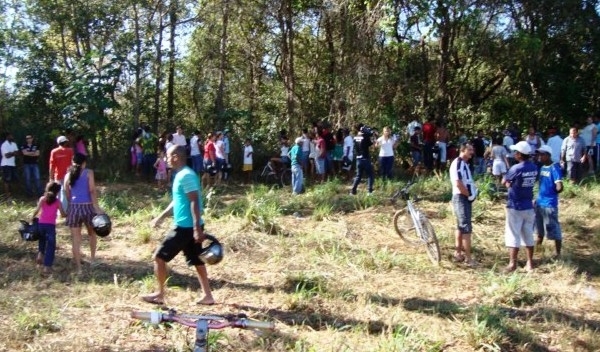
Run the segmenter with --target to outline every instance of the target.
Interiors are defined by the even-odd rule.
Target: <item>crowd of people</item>
[[[366,190],[370,195],[374,190],[375,170],[372,159],[376,159],[379,178],[393,180],[399,143],[407,143],[413,170],[419,168],[449,172],[452,189],[452,205],[457,222],[454,259],[471,267],[477,265],[471,254],[472,204],[477,198],[476,176],[491,173],[500,185],[507,188],[507,207],[505,231],[505,244],[509,251],[509,262],[505,270],[509,272],[516,270],[519,248],[526,248],[526,270],[533,270],[533,248],[547,238],[555,241],[556,256],[561,256],[562,234],[558,216],[558,196],[562,189],[562,176],[576,183],[599,166],[600,136],[600,118],[597,114],[588,118],[583,128],[571,127],[568,136],[561,138],[556,128],[549,128],[545,137],[531,127],[521,136],[514,126],[491,132],[488,139],[480,129],[471,139],[463,129],[453,139],[443,123],[431,117],[423,123],[412,121],[402,133],[394,133],[387,125],[381,131],[360,123],[352,128],[333,129],[328,123],[314,123],[311,129],[305,128],[291,143],[286,130],[279,132],[279,154],[271,158],[269,163],[274,169],[290,167],[292,176],[292,194],[305,192],[305,176],[318,183],[335,176],[352,182],[349,194],[356,195],[361,181],[366,178]],[[173,214],[175,227],[167,234],[154,255],[157,291],[141,298],[149,303],[163,303],[165,295],[166,264],[183,250],[189,265],[195,267],[204,294],[198,304],[214,304],[206,269],[196,254],[205,238],[204,231],[202,189],[218,185],[229,178],[233,169],[230,158],[231,149],[228,130],[212,132],[203,137],[197,129],[188,140],[179,125],[174,133],[157,136],[146,126],[138,128],[130,149],[132,171],[155,180],[160,188],[171,186],[172,203],[150,224],[156,227],[169,213]],[[87,168],[87,155],[84,138],[71,139],[59,135],[49,157],[49,181],[42,191],[39,167],[40,149],[31,135],[27,135],[25,143],[19,148],[9,133],[1,146],[2,176],[6,195],[10,195],[11,185],[17,178],[16,157],[22,155],[27,194],[39,196],[34,214],[39,218],[41,236],[36,261],[45,272],[51,272],[56,248],[56,225],[58,213],[65,217],[71,233],[73,261],[77,272],[81,272],[82,254],[82,226],[86,226],[90,245],[90,265],[95,263],[97,242],[91,221],[92,217],[103,212],[98,203],[93,170]],[[254,148],[250,139],[244,139],[241,169],[246,183],[252,182]],[[533,191],[537,181],[540,187],[535,201]],[[534,228],[539,236],[534,239]]]

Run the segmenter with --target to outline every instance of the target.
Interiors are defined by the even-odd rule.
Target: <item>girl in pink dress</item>
[[[167,168],[166,159],[163,151],[159,151],[157,159],[154,165],[154,167],[156,170],[156,175],[155,179],[157,180],[158,187],[163,190],[165,183],[166,185],[167,177]]]

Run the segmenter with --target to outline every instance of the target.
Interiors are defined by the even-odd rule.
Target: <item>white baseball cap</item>
[[[64,136],[60,135],[62,136],[57,137],[56,143],[60,145],[60,144],[68,141],[68,139]]]
[[[297,137],[295,140],[295,144],[297,144],[302,143],[304,139],[302,138],[304,137]]]
[[[547,145],[544,145],[537,149],[538,152],[546,153],[552,156],[552,149],[551,147]]]
[[[511,150],[519,152],[519,153],[528,155],[532,153],[530,145],[528,143],[524,141],[521,141],[516,144],[509,147]]]

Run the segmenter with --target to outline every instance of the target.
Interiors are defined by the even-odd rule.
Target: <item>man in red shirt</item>
[[[436,128],[434,123],[435,119],[433,116],[430,116],[427,121],[422,128],[424,146],[423,147],[423,160],[425,167],[429,170],[433,170],[433,148],[435,144],[436,140],[435,136],[436,134]]]
[[[68,146],[69,142],[65,136],[58,136],[57,141],[58,147],[54,148],[50,153],[49,168],[49,177],[50,181],[55,181],[63,185],[64,178],[72,162],[72,159],[74,154],[73,149]],[[61,191],[59,197],[63,208],[66,212],[66,197],[64,191],[65,187],[61,187]]]

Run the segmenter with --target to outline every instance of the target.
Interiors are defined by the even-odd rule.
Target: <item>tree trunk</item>
[[[222,8],[222,28],[219,52],[220,56],[219,69],[219,81],[217,93],[215,99],[215,104],[214,109],[216,121],[216,126],[223,127],[226,122],[224,119],[225,112],[224,101],[225,87],[227,63],[228,59],[227,55],[228,33],[229,7],[229,0],[222,0],[223,7]]]
[[[163,29],[164,31],[162,11],[159,10],[159,16],[158,37],[156,43],[155,79],[154,103],[153,110],[153,118],[152,125],[153,131],[159,134],[158,130],[160,119],[160,98],[161,94],[162,74],[162,51]]]
[[[174,103],[174,88],[176,52],[176,42],[175,44],[177,22],[178,18],[178,4],[177,0],[171,0],[169,11],[170,27],[170,41],[168,77],[167,98],[167,111],[166,122],[167,128],[172,130],[175,126],[174,119],[175,112]]]

